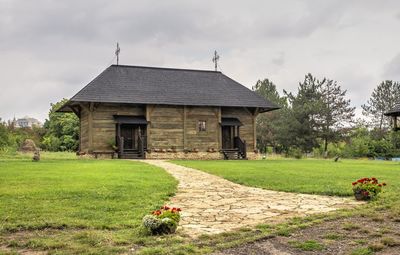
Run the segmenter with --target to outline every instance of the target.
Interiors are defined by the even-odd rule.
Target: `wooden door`
[[[121,125],[121,137],[123,137],[124,143],[124,150],[135,149],[135,134],[136,130],[135,126],[131,125]]]
[[[232,128],[229,126],[222,126],[222,149],[231,149],[233,148],[232,137]]]

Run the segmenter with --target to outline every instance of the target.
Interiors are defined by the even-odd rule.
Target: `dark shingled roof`
[[[211,71],[165,68],[134,66],[112,65],[105,70],[74,96],[69,101],[66,106],[74,102],[97,102],[120,103],[145,104],[179,105],[198,106],[256,107],[263,111],[268,111],[280,108],[254,92],[228,77],[220,72]]]
[[[385,115],[390,116],[400,116],[400,102],[398,103],[389,111],[385,113]]]

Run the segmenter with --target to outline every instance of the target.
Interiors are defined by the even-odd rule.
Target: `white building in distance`
[[[26,127],[32,128],[34,126],[42,127],[42,123],[38,120],[37,119],[26,116],[25,117],[17,119],[14,123],[15,123],[15,127],[20,128],[28,128]]]

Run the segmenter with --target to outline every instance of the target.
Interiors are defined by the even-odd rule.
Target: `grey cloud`
[[[383,74],[385,78],[385,80],[393,80],[400,81],[400,53],[399,53],[393,57],[385,66]]]
[[[374,87],[378,85],[379,81],[372,75],[364,72],[361,70],[354,70],[348,69],[346,70],[338,70],[335,79],[339,82],[337,83],[343,87],[341,88],[347,89],[347,95],[352,101],[352,105],[358,107],[366,103],[370,96]]]
[[[280,89],[294,90],[305,73],[310,72],[341,81],[343,87],[349,90],[349,95],[355,104],[359,105],[378,80],[397,75],[398,56],[387,63],[387,57],[397,53],[397,44],[385,43],[400,41],[400,34],[392,33],[393,17],[399,17],[400,2],[393,0],[385,1],[385,5],[378,1],[305,0],[295,1],[267,1],[261,0],[235,2],[231,1],[177,1],[134,1],[130,0],[108,1],[104,0],[88,1],[71,0],[67,1],[40,0],[36,1],[0,0],[0,67],[2,71],[0,78],[0,117],[9,118],[15,113],[19,117],[27,114],[44,119],[50,103],[72,95],[91,80],[109,64],[117,41],[121,44],[121,60],[123,64],[212,69],[211,55],[215,48],[221,56],[221,65],[223,72],[250,87],[258,79],[271,78]],[[380,54],[370,54],[378,49]],[[22,94],[24,99],[16,101]],[[369,36],[379,33],[380,37]],[[359,68],[355,63],[363,63]]]
[[[284,52],[280,52],[275,58],[273,58],[271,62],[276,65],[281,66],[285,63],[285,56]]]

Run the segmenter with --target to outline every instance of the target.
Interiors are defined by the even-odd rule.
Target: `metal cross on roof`
[[[117,58],[117,66],[119,63],[119,59],[120,49],[118,41],[117,43],[117,47],[115,53],[115,54]]]
[[[219,58],[219,54],[218,56],[216,49],[214,52],[214,57],[212,59],[213,63],[214,61],[215,67],[215,71],[217,71]]]

